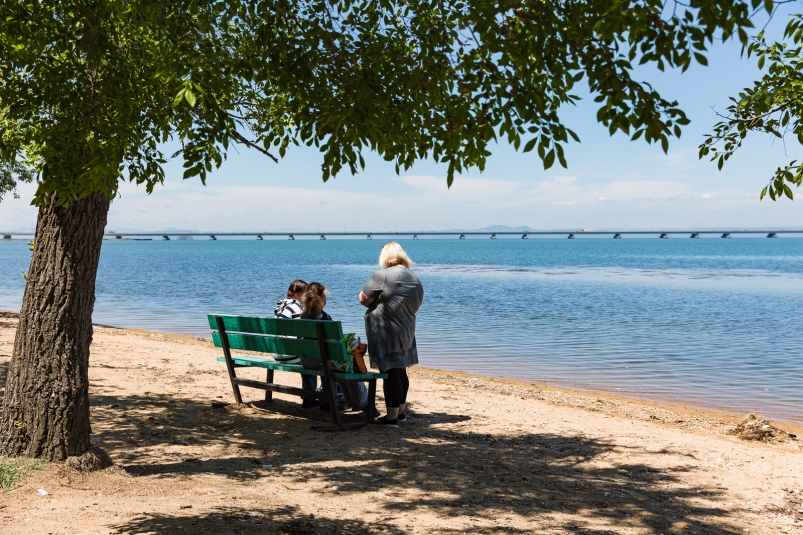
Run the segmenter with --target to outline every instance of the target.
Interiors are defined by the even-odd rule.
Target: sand
[[[88,475],[54,462],[0,495],[0,532],[4,534],[213,534],[512,533],[589,534],[803,533],[803,453],[798,438],[775,443],[747,442],[729,434],[736,420],[727,415],[417,367],[411,372],[411,421],[398,429],[372,427],[344,433],[316,433],[310,426],[328,423],[328,413],[301,409],[298,398],[280,395],[267,404],[262,391],[243,389],[248,405],[213,408],[212,402],[233,401],[224,365],[215,360],[219,353],[208,341],[181,336],[96,326],[90,366],[93,443],[108,452],[116,466]],[[16,318],[4,312],[0,317],[0,385],[10,360]],[[277,373],[277,380],[294,385],[299,382],[297,375]],[[262,379],[264,372],[245,370],[241,375]]]

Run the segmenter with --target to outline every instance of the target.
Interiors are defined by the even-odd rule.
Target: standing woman
[[[382,247],[378,263],[383,269],[377,270],[366,283],[359,295],[359,302],[368,308],[364,318],[371,366],[388,375],[383,385],[387,413],[384,417],[377,419],[375,423],[397,428],[399,421],[406,422],[405,407],[409,383],[406,368],[419,363],[415,338],[416,314],[422,303],[424,292],[420,279],[409,269],[413,263],[399,244],[395,242],[389,242]]]

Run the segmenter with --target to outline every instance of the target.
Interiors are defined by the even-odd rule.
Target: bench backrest
[[[341,323],[336,321],[289,319],[208,314],[209,327],[213,329],[212,338],[216,347],[223,347],[217,319],[220,318],[230,348],[235,349],[282,355],[303,356],[320,359],[321,353],[318,338],[318,324],[321,324],[326,342],[330,360],[337,362],[347,362],[348,355],[344,341]]]

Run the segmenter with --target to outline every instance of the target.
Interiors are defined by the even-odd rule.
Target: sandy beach
[[[299,398],[278,395],[268,404],[262,391],[243,389],[247,405],[235,406],[224,364],[215,361],[220,352],[209,341],[182,336],[97,326],[90,363],[93,443],[108,452],[116,466],[89,475],[52,462],[0,495],[0,534],[299,534],[518,533],[591,534],[803,533],[803,430],[778,423],[768,442],[744,440],[732,434],[740,418],[718,413],[418,367],[411,372],[410,421],[399,429],[367,428],[345,433],[319,433],[310,428],[329,421],[328,413],[300,408]],[[16,324],[16,314],[0,312],[0,385],[4,385]],[[298,375],[277,373],[278,381],[296,386]],[[242,376],[262,379],[264,371],[244,370]],[[347,420],[359,421],[360,415],[347,413]]]

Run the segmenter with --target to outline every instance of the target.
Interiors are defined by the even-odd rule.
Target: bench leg
[[[371,425],[374,421],[374,413],[376,393],[376,379],[374,379],[369,381],[369,385],[368,400],[366,408],[366,423]]]
[[[243,404],[242,399],[240,391],[239,386],[235,384],[232,381],[232,386],[235,399],[236,403],[239,404]]]
[[[274,379],[274,370],[270,369],[267,370],[267,375],[266,382],[269,383],[273,383]],[[273,391],[267,390],[265,392],[265,401],[272,402],[272,395]]]
[[[237,404],[242,404],[242,400],[239,387],[235,382],[236,376],[235,365],[231,356],[228,338],[222,317],[218,316],[215,318],[221,340],[222,347],[235,399]]]
[[[341,424],[335,387],[335,383],[330,376],[322,377],[324,384],[328,386],[328,389],[326,387],[328,400],[332,411],[333,423],[338,426]]]

